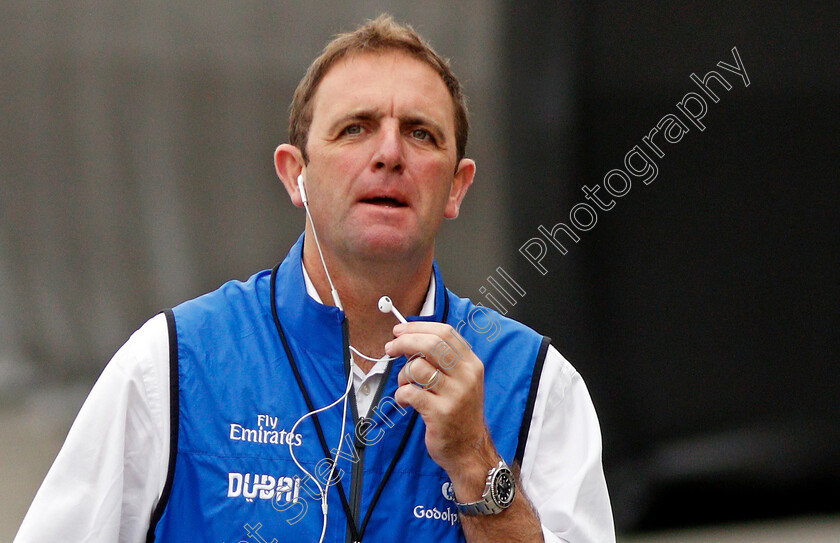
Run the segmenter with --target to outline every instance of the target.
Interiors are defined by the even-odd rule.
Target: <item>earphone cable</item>
[[[334,303],[339,309],[343,310],[336,287],[335,287],[328,270],[318,238],[316,230],[308,204],[308,202],[305,198],[303,201],[306,215],[312,228],[313,235],[325,273],[326,276],[331,289],[331,293]]]
[[[340,440],[335,459],[332,462],[331,469],[324,488],[321,487],[320,481],[304,468],[299,462],[294,454],[293,443],[289,441],[289,450],[291,458],[296,465],[309,479],[313,480],[318,488],[322,503],[321,507],[323,515],[322,532],[318,543],[323,543],[326,530],[328,506],[327,501],[329,487],[335,471],[336,466],[342,447],[346,423],[347,402],[353,381],[352,367],[344,394],[328,405],[307,413],[299,418],[291,428],[290,432],[293,436],[297,427],[302,421],[311,416],[330,409],[343,400],[344,401],[343,408]]]

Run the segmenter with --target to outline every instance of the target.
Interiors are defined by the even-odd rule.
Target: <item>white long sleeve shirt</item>
[[[145,540],[152,512],[163,491],[168,469],[170,421],[169,374],[169,332],[163,314],[151,318],[119,349],[100,376],[79,413],[60,452],[35,497],[15,539],[15,543],[67,542],[78,543],[139,543]],[[520,473],[522,487],[539,514],[546,542],[588,543],[615,542],[614,524],[601,461],[601,434],[596,414],[584,381],[568,361],[552,346],[548,351],[542,372]],[[387,363],[382,361],[366,374],[355,368],[354,382],[360,415],[367,412]],[[432,285],[422,314],[432,309],[428,304],[435,298]],[[308,282],[307,289],[317,300],[317,294]]]

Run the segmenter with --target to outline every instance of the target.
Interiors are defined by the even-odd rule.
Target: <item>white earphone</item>
[[[301,172],[297,178],[297,185],[299,189],[306,214],[309,219],[313,235],[326,276],[331,289],[331,295],[336,306],[343,311],[343,308],[337,291],[329,273],[317,235],[314,223],[308,204],[308,200],[305,189],[303,173]]]
[[[303,173],[301,173],[297,178],[297,185],[299,189],[304,206],[308,205],[308,200],[304,186],[304,182]]]
[[[407,324],[406,320],[400,312],[394,306],[392,300],[387,296],[382,296],[378,302],[378,306],[379,310],[383,313],[393,313],[396,318],[403,324]]]

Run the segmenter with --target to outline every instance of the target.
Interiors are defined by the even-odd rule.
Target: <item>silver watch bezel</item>
[[[490,483],[490,493],[493,502],[503,509],[508,508],[512,503],[515,497],[515,490],[516,492],[515,481],[512,472],[502,461],[501,464],[492,476],[492,480]],[[500,491],[499,487],[502,483],[502,478],[506,478],[509,482],[510,486],[508,493],[508,500],[503,500],[500,496]]]
[[[509,507],[513,503],[516,493],[516,488],[515,479],[512,472],[502,458],[498,465],[490,469],[487,476],[485,484],[485,488],[480,501],[469,503],[461,503],[456,500],[455,501],[459,513],[472,516],[481,515],[491,515],[500,513]],[[509,479],[511,487],[509,499],[505,501],[500,499],[498,486],[503,477]]]

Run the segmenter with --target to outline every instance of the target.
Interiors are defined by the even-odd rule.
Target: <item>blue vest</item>
[[[292,427],[303,414],[334,402],[344,392],[349,374],[348,330],[343,310],[317,303],[306,292],[301,265],[303,235],[276,269],[260,272],[245,282],[230,281],[217,290],[166,311],[170,334],[172,431],[169,472],[162,497],[154,513],[147,541],[219,543],[319,542],[323,518],[317,484],[294,463],[289,448],[302,466],[324,486],[330,482],[328,519],[325,541],[337,543],[348,541],[387,542],[413,540],[444,542],[464,541],[446,474],[428,455],[424,442],[425,424],[412,408],[401,408],[392,400],[405,357],[393,361],[366,419],[359,420],[351,390],[344,436],[341,432],[342,403],[300,423],[292,434]],[[495,446],[509,465],[521,461],[548,339],[518,323],[446,291],[435,264],[435,315],[409,319],[447,322],[458,329],[485,365],[485,414]],[[340,440],[344,440],[333,478],[329,479],[330,463],[326,458],[335,456]]]

